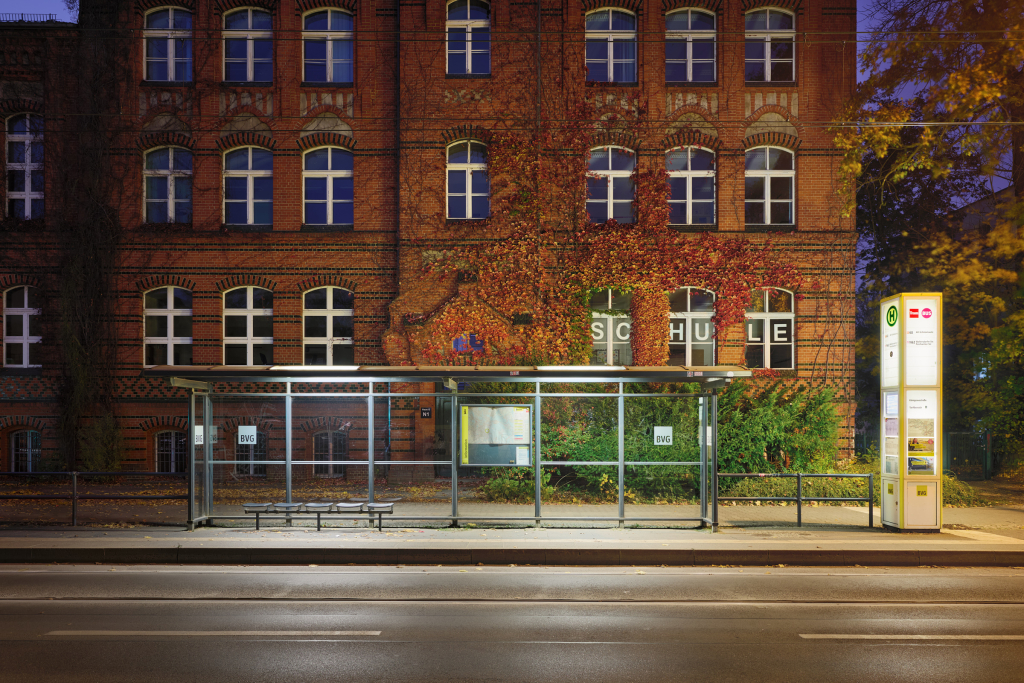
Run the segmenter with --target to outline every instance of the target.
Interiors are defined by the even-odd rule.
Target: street
[[[581,681],[1024,681],[1024,569],[859,568],[477,567],[300,567],[8,566],[0,571],[0,668],[5,682],[26,681]]]

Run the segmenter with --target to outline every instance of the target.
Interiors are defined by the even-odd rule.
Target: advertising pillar
[[[940,531],[942,523],[942,293],[904,293],[883,300],[881,304],[881,408],[880,423],[882,523],[884,527],[896,531]]]

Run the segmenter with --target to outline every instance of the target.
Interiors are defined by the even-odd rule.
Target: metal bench
[[[256,520],[256,530],[260,530],[260,516],[300,515],[315,514],[317,519],[317,531],[321,530],[321,516],[355,515],[364,514],[368,516],[368,520],[372,526],[372,515],[378,515],[378,530],[382,532],[382,514],[393,514],[394,503],[334,502],[288,503],[279,502],[275,503],[267,503],[242,503],[243,508],[246,514],[255,514]]]

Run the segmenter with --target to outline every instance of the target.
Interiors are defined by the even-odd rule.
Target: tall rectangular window
[[[269,12],[252,8],[235,11],[224,16],[224,81],[231,82],[271,83],[273,79],[273,47],[272,16]]]
[[[303,25],[303,81],[313,83],[352,84],[354,79],[354,18],[351,13],[332,9],[313,12],[305,15]]]
[[[193,16],[191,12],[180,8],[162,8],[150,12],[146,15],[144,35],[145,47],[145,81],[155,81],[190,82],[192,78],[192,24]]]
[[[43,218],[45,183],[44,169],[43,118],[37,114],[17,114],[7,119],[6,179],[7,217],[23,220]]]
[[[665,80],[669,83],[712,83],[716,81],[716,17],[713,13],[692,9],[685,9],[666,14],[666,40],[665,44],[666,72]]]
[[[189,365],[193,364],[192,347],[192,294],[189,290],[177,287],[169,286],[147,291],[144,296],[144,364],[148,366],[161,365]]]

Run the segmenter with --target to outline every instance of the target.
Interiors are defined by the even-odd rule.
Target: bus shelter
[[[430,492],[416,504],[397,503],[389,523],[459,526],[471,522],[546,525],[567,523],[717,526],[717,389],[752,373],[743,367],[508,366],[272,366],[159,366],[145,369],[144,376],[167,378],[172,386],[188,390],[188,527],[246,518],[241,504],[273,495],[277,502],[348,499],[371,502],[389,502],[389,489],[401,484],[405,491]],[[602,496],[603,504],[575,505],[550,500],[550,492],[562,481],[586,482]],[[676,501],[690,491],[687,504],[637,504],[638,493],[654,490]],[[506,500],[497,506],[479,496],[482,481],[488,496]]]

